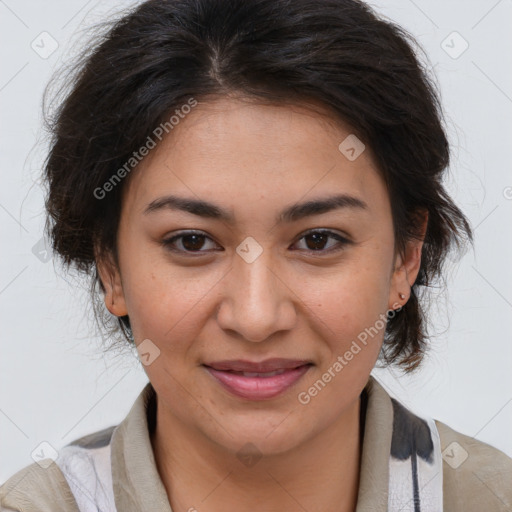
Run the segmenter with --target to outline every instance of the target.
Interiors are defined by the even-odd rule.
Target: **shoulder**
[[[112,506],[110,466],[110,442],[115,426],[79,438],[61,449],[55,460],[49,458],[33,463],[17,472],[0,487],[0,512],[8,511],[25,512],[79,512],[86,507],[86,504],[93,501],[101,506],[100,510],[113,510]]]
[[[454,430],[442,422],[435,421],[439,433],[443,460],[443,477],[444,509],[452,511],[484,510],[488,512],[508,511],[512,510],[512,459],[504,453],[490,445]]]
[[[77,504],[66,480],[58,465],[50,459],[46,459],[37,463],[35,462],[17,472],[6,481],[0,488],[0,511],[5,512],[9,511],[32,512],[79,512]],[[50,463],[48,467],[44,467],[46,462]]]

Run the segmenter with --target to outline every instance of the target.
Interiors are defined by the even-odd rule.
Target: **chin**
[[[216,439],[215,441],[230,451],[239,458],[245,455],[257,457],[283,454],[296,448],[309,438],[303,424],[298,424],[294,421],[284,420],[288,413],[282,414],[281,412],[277,420],[271,421],[255,420],[254,418],[249,422],[231,422],[228,430],[229,434],[222,430],[222,439]]]

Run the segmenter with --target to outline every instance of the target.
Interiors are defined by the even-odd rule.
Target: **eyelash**
[[[323,249],[315,250],[307,250],[305,251],[313,254],[332,253],[343,250],[348,245],[353,244],[353,242],[347,238],[328,230],[317,229],[309,231],[303,234],[298,240],[299,241],[310,235],[317,234],[325,235],[338,241],[339,243],[339,247],[335,249],[321,250]],[[199,251],[190,251],[179,249],[172,247],[175,241],[189,236],[196,235],[211,240],[207,235],[202,232],[192,231],[185,231],[161,241],[162,245],[167,249],[173,252],[180,253],[187,256],[197,254],[206,253],[211,251],[197,250]]]

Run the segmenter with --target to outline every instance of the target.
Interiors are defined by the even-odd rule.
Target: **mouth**
[[[252,400],[263,400],[273,398],[283,393],[299,381],[313,365],[311,361],[297,360],[273,359],[258,363],[238,360],[234,361],[222,361],[202,365],[214,379],[226,390],[237,397]]]

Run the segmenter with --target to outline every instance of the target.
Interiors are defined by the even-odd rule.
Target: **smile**
[[[206,369],[222,387],[234,395],[243,398],[250,400],[263,400],[273,398],[283,393],[297,382],[305,375],[312,365],[308,363],[295,368],[284,368],[266,372],[252,372],[228,370],[220,370],[204,365]]]

